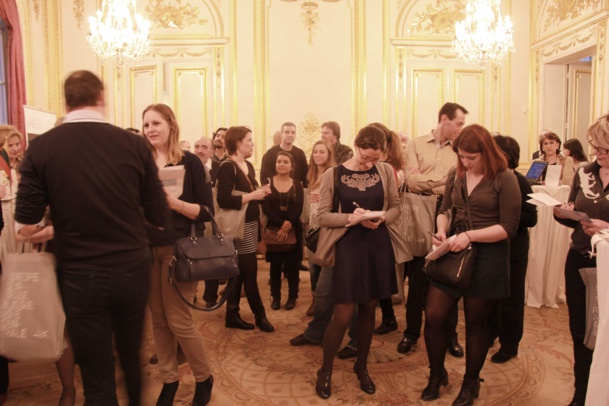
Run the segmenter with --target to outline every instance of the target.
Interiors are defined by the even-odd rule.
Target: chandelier
[[[501,0],[469,0],[466,7],[466,19],[455,24],[455,38],[453,42],[453,50],[460,58],[470,65],[489,66],[498,67],[509,52],[514,52],[512,23],[509,16],[502,19],[500,8]]]
[[[135,11],[135,0],[103,0],[102,9],[97,11],[96,17],[89,17],[90,31],[86,39],[91,47],[104,63],[113,64],[120,67],[133,64],[150,52],[150,44],[148,36],[151,23]]]

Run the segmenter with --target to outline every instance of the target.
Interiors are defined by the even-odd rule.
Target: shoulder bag
[[[217,203],[217,182],[216,187],[212,191],[214,198],[215,219],[222,234],[238,239],[243,239],[245,222],[245,217],[249,202],[242,205],[239,210],[221,208]],[[220,164],[223,165],[230,161],[233,165],[235,170],[235,178],[236,180],[238,175],[236,165],[232,160],[228,159]],[[236,191],[233,185],[233,190],[230,195],[239,196],[247,194],[246,192]]]
[[[212,215],[211,219],[212,237],[200,237],[196,236],[194,221],[191,225],[190,237],[178,239],[174,247],[174,255],[169,264],[169,281],[175,288],[183,302],[195,309],[205,311],[212,311],[221,307],[234,287],[235,277],[239,275],[237,252],[234,245],[233,236],[223,235]],[[228,278],[227,287],[216,305],[210,308],[201,308],[193,305],[183,296],[175,282],[191,282],[195,281],[219,279]],[[210,211],[206,206],[200,206],[205,210]]]
[[[476,258],[477,246],[470,242],[466,248],[457,252],[450,251],[435,260],[427,260],[423,269],[427,276],[435,281],[461,289],[468,287],[471,281]],[[473,230],[473,226],[469,204],[469,197],[463,185],[462,192],[466,204],[468,224],[461,222],[454,222],[451,227],[451,235],[469,230]]]

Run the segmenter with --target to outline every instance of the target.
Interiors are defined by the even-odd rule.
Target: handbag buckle
[[[170,269],[172,266],[173,268],[173,266],[177,260],[178,259],[174,256],[173,256],[170,261],[169,264]]]

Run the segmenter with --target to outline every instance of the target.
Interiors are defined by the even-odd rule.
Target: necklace
[[[288,210],[289,206],[289,191],[284,193],[280,192],[279,193],[279,206],[280,210],[284,212]],[[285,204],[283,201],[283,197],[285,194]]]

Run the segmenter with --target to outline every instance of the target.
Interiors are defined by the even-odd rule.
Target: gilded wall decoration
[[[78,28],[81,29],[85,11],[84,0],[74,0],[73,3],[73,7],[72,9],[77,25]]]
[[[40,16],[40,9],[41,7],[40,0],[33,0],[33,9],[35,14],[36,20],[38,20]]]
[[[193,25],[205,25],[208,21],[200,18],[200,12],[198,7],[192,6],[189,2],[182,6],[182,0],[150,0],[145,9],[155,28],[178,28],[183,29],[188,26]]]
[[[146,58],[165,57],[200,57],[211,52],[211,48],[206,48],[199,51],[196,51],[190,48],[180,48],[169,50],[162,50],[157,47],[153,47],[150,53]]]
[[[302,10],[301,15],[302,22],[304,27],[308,30],[308,38],[307,42],[312,46],[314,33],[317,29],[317,25],[320,19],[319,13],[317,10],[319,6],[315,0],[304,0],[301,5]],[[336,3],[342,0],[320,0],[327,3]],[[282,0],[280,1],[292,3],[298,0]]]
[[[305,156],[310,157],[314,143],[320,140],[321,124],[312,112],[308,112],[305,116],[299,127],[299,141],[298,143],[305,153]]]
[[[214,74],[216,78],[217,87],[221,87],[222,83],[223,67],[224,51],[223,47],[215,47],[214,50]]]
[[[465,18],[465,7],[461,0],[436,0],[435,3],[427,4],[424,11],[415,14],[415,20],[411,29],[412,32],[438,34],[446,34],[453,35],[455,23]]]
[[[553,4],[547,8],[547,17],[544,23],[544,32],[547,31],[550,26],[555,26],[567,20],[571,20],[579,17],[590,9],[596,8],[600,4],[600,0],[554,0]]]
[[[420,48],[417,50],[411,49],[407,51],[408,56],[420,59],[432,59],[436,60],[441,59],[454,59],[458,56],[450,51],[444,52],[439,49],[426,49]]]

